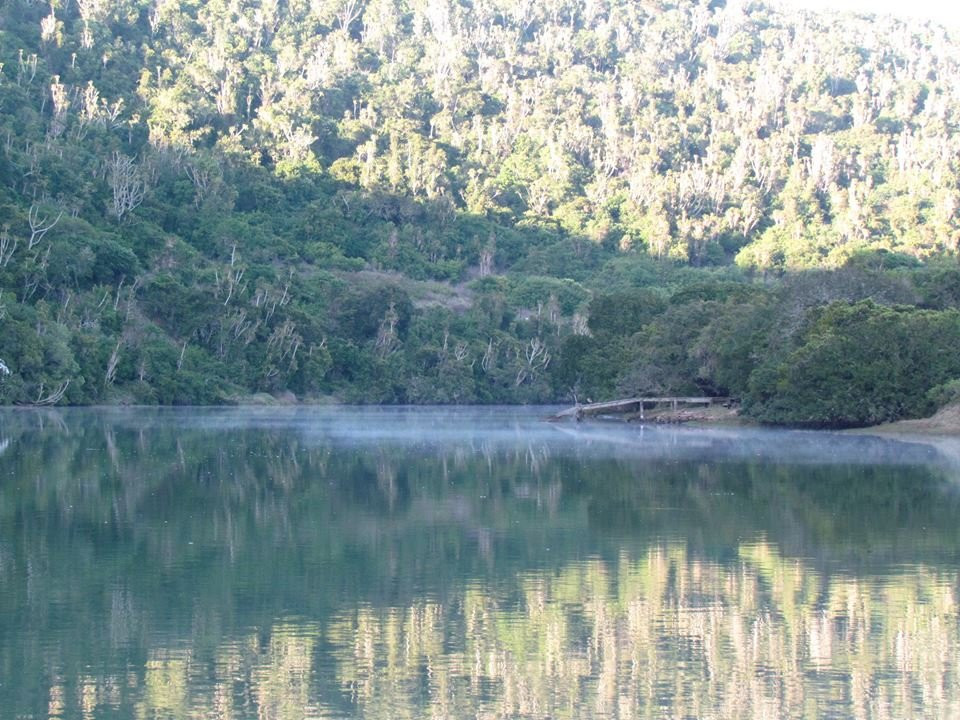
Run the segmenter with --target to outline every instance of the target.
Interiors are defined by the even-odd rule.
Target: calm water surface
[[[0,411],[0,718],[960,718],[960,451],[956,446],[813,433],[543,423],[541,409],[342,409],[144,410]]]

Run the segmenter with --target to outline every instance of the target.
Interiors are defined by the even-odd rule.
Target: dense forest
[[[745,414],[767,423],[850,427],[923,414],[960,396],[960,41],[932,22],[783,10],[763,3],[714,0],[111,0],[0,0],[0,403],[227,403],[270,399],[380,403],[500,403],[565,401],[630,393],[690,393],[740,396]]]

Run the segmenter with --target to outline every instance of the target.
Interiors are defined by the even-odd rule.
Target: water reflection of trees
[[[450,605],[416,604],[408,608],[364,609],[343,615],[331,629],[341,687],[350,689],[363,715],[370,717],[417,716],[420,699],[428,698],[432,716],[641,717],[945,717],[956,713],[960,699],[956,661],[958,651],[956,577],[921,569],[903,575],[865,581],[841,576],[826,579],[804,564],[783,559],[767,542],[741,546],[739,562],[721,565],[691,558],[681,546],[658,546],[639,559],[623,557],[612,563],[596,560],[570,565],[558,574],[534,573],[523,577],[519,597],[498,598],[475,586]]]
[[[542,441],[499,443],[481,437],[426,448],[409,443],[348,446],[332,439],[243,424],[215,432],[163,422],[142,425],[96,414],[51,413],[2,426],[7,448],[0,457],[0,488],[0,667],[23,669],[18,711],[37,713],[33,699],[41,692],[53,715],[120,707],[143,716],[296,717],[305,713],[402,717],[479,715],[584,716],[813,716],[802,698],[820,697],[819,715],[872,717],[958,714],[957,658],[957,560],[959,499],[927,466],[780,465],[740,458],[724,460],[579,454]],[[111,658],[122,670],[89,667],[89,657]]]
[[[85,675],[79,679],[79,702],[89,710],[134,707],[140,717],[239,717],[286,718],[356,715],[373,718],[468,717],[622,717],[810,718],[955,717],[960,709],[957,657],[960,652],[956,574],[921,567],[886,577],[823,576],[807,564],[781,557],[770,543],[741,544],[737,561],[721,564],[691,557],[682,545],[657,545],[641,555],[570,563],[558,572],[534,572],[521,575],[513,591],[502,595],[480,582],[467,583],[445,602],[420,597],[405,605],[378,607],[366,604],[339,612],[322,624],[289,617],[212,647],[152,647],[142,668],[120,675]],[[55,684],[49,696],[67,708],[67,687]]]

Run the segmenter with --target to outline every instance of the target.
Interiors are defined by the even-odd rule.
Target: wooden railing
[[[729,406],[738,403],[736,399],[728,397],[690,397],[672,396],[670,397],[636,397],[610,401],[575,405],[558,413],[549,419],[554,420],[560,420],[570,418],[580,420],[586,417],[604,414],[629,413],[638,413],[641,420],[643,420],[645,411],[664,405],[669,405],[674,412],[682,405],[705,406],[720,405]]]

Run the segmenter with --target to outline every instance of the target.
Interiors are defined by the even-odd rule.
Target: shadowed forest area
[[[641,393],[740,396],[744,414],[764,422],[823,427],[859,426],[924,415],[960,397],[960,217],[960,48],[955,34],[929,22],[781,10],[759,2],[679,1],[225,0],[86,0],[45,3],[5,0],[0,11],[0,402],[23,404],[215,404],[292,399],[365,403],[536,403]]]

